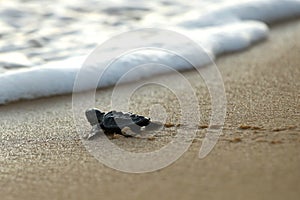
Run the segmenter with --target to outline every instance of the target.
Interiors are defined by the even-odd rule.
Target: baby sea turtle
[[[142,129],[147,131],[156,129],[161,128],[162,124],[158,122],[151,122],[149,118],[128,112],[123,112],[111,111],[107,113],[103,112],[96,108],[93,108],[86,110],[85,114],[88,121],[93,128],[89,134],[85,136],[86,139],[90,139],[102,131],[106,134],[120,134],[126,136],[135,136],[140,133]]]

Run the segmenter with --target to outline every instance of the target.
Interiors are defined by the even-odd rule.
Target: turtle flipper
[[[121,129],[121,131],[122,135],[126,136],[130,136],[134,137],[138,134],[136,132],[132,131],[130,127],[125,127]]]
[[[97,135],[98,137],[101,133],[105,133],[104,132],[100,126],[99,124],[95,125],[94,125],[91,130],[90,132],[83,136],[83,139],[89,140],[94,139]]]
[[[145,139],[151,140],[155,139],[153,134],[151,134],[143,133],[142,131],[136,132],[130,129],[132,128],[129,127],[124,127],[121,131],[123,136],[124,135],[126,137],[132,137],[136,138]]]

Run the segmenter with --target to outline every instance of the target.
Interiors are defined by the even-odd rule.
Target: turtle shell
[[[101,126],[102,126],[102,128],[107,130],[108,129],[120,130],[125,127],[128,127],[133,128],[137,126],[141,127],[142,126],[146,126],[150,123],[150,119],[143,116],[138,115],[131,113],[126,113],[114,111],[111,111],[104,115]]]

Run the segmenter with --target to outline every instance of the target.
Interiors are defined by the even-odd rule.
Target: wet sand
[[[244,52],[223,56],[216,62],[223,76],[227,99],[227,114],[223,133],[213,151],[204,159],[198,159],[198,153],[208,122],[210,111],[210,98],[207,90],[197,74],[192,71],[184,73],[196,90],[203,117],[199,123],[199,129],[191,147],[180,159],[170,166],[155,172],[143,174],[127,174],[106,167],[89,154],[82,144],[76,132],[72,117],[72,99],[70,95],[14,103],[0,107],[0,131],[1,137],[0,150],[0,189],[1,199],[158,199],[298,199],[300,195],[300,98],[299,94],[300,82],[300,20],[273,26],[269,39]],[[161,88],[153,87],[149,93],[137,92],[129,105],[132,111],[142,114],[147,114],[147,107],[153,103],[162,103],[168,111],[175,113],[178,108],[175,96]],[[133,151],[148,151],[160,148],[172,138],[174,127],[164,131],[154,140],[143,140],[131,138],[120,138],[112,141],[123,148]],[[109,110],[111,88],[97,92],[97,105],[105,110]],[[177,124],[179,117],[176,113],[167,118],[168,124]]]

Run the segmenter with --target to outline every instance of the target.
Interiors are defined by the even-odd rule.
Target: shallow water
[[[89,53],[99,44],[113,36],[131,30],[153,27],[173,30],[183,34],[202,46],[212,58],[220,54],[228,52],[239,51],[248,47],[258,41],[265,39],[268,35],[268,28],[266,24],[279,20],[300,15],[300,0],[242,0],[238,1],[226,0],[210,0],[187,2],[177,0],[151,1],[126,0],[102,1],[91,0],[85,1],[72,1],[68,0],[58,1],[32,1],[16,0],[14,1],[0,1],[0,73],[3,73],[0,77],[0,103],[27,98],[33,98],[72,92],[74,79],[85,57]],[[129,58],[124,59],[111,70],[121,77],[120,66],[133,62],[142,60],[141,63],[146,63],[157,57],[162,63],[175,64],[175,69],[189,69],[189,67],[176,64],[173,57],[157,54],[141,53]],[[197,66],[205,65],[207,61],[200,61]],[[57,84],[49,85],[49,82],[53,83],[57,82],[65,84]],[[116,82],[107,82],[107,86]],[[26,70],[14,71],[21,68]],[[67,61],[68,57],[73,59]]]

